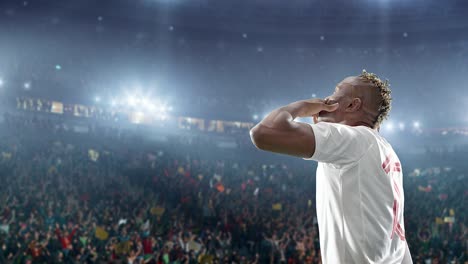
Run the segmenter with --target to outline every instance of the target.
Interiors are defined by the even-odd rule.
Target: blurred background
[[[296,100],[327,97],[342,78],[359,74],[364,69],[390,81],[393,99],[390,116],[380,131],[394,147],[402,160],[404,174],[406,235],[415,263],[464,263],[467,259],[466,217],[468,138],[468,2],[460,0],[359,0],[337,1],[274,0],[200,1],[172,0],[36,0],[24,1],[2,0],[0,4],[0,235],[0,263],[99,263],[103,262],[162,263],[321,263],[315,209],[315,163],[256,150],[249,138],[249,130],[272,110]]]

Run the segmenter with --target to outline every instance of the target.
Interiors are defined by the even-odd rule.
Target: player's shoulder
[[[352,126],[344,124],[336,123],[323,122],[319,122],[319,123],[312,125],[321,127],[325,129],[334,130],[339,131],[337,132],[349,133],[353,135],[364,135],[375,136],[379,136],[378,132],[375,130],[369,127],[365,126]]]
[[[362,129],[369,130],[373,130],[372,128],[365,126],[359,125],[361,126],[351,126],[346,124],[327,122],[319,122],[315,124],[311,124],[314,126],[325,126],[338,128],[343,129],[361,130]]]

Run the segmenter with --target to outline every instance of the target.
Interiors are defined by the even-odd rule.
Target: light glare
[[[387,127],[385,128],[389,131],[393,131],[394,127],[394,126],[392,122],[388,122],[385,127]]]
[[[134,96],[130,96],[127,98],[127,102],[129,106],[135,106],[137,104],[137,100]]]
[[[405,124],[402,122],[400,122],[399,124],[399,128],[402,132],[405,128]]]

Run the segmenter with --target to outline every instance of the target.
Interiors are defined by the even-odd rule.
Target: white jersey
[[[401,164],[391,145],[373,129],[363,126],[352,127],[346,125],[321,122],[312,125],[316,144],[315,152],[312,157],[307,159],[318,161],[316,189],[316,202],[322,260],[324,264],[375,263],[412,263],[406,243],[403,214],[404,206],[404,196]]]

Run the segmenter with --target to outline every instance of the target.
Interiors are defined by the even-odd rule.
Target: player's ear
[[[360,98],[357,97],[352,99],[346,108],[345,112],[354,112],[358,111],[361,107],[362,106],[362,102]]]

